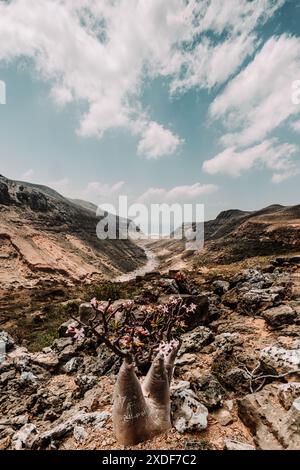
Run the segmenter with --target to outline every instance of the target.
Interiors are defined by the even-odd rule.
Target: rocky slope
[[[205,239],[204,248],[197,253],[186,251],[184,241],[178,240],[164,240],[152,242],[148,242],[147,246],[154,251],[165,269],[174,267],[179,269],[187,265],[192,266],[219,264],[227,264],[256,256],[275,255],[299,251],[300,245],[300,205],[286,207],[279,205],[273,205],[258,211],[249,212],[238,210],[230,210],[222,212],[214,219],[204,223],[204,229]]]
[[[228,449],[236,450],[299,449],[300,443],[300,256],[276,258],[268,266],[256,266],[245,270],[191,271],[179,276],[173,271],[168,274],[150,273],[130,281],[126,285],[128,297],[135,300],[137,313],[142,314],[141,305],[154,306],[163,303],[170,294],[182,297],[183,301],[196,303],[197,308],[187,325],[179,355],[176,362],[175,375],[172,387],[172,403],[173,429],[164,435],[134,447],[140,449]],[[51,346],[34,353],[14,343],[14,339],[6,332],[0,333],[3,354],[0,366],[0,449],[120,449],[112,433],[111,412],[111,396],[120,362],[100,344],[96,348],[87,340],[78,341],[66,335],[66,323],[59,328],[59,336]],[[81,300],[77,299],[74,303],[79,307]]]
[[[32,287],[37,284],[41,285],[43,280],[57,284],[63,283],[72,284],[79,282],[111,277],[134,270],[146,262],[144,251],[129,240],[99,240],[96,235],[96,226],[100,218],[96,216],[92,205],[78,201],[70,201],[48,187],[10,180],[0,176],[0,283],[3,290],[21,286]]]

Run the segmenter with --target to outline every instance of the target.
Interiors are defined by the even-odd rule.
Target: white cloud
[[[203,38],[192,48],[173,57],[169,73],[175,70],[174,61],[177,65],[177,73],[171,83],[171,92],[184,91],[195,86],[209,89],[224,82],[233,76],[248,56],[252,54],[258,46],[259,42],[255,29],[273,15],[275,11],[283,5],[285,0],[266,1],[256,0],[251,1],[245,0],[212,0],[208,2],[204,1],[197,4],[196,12],[197,16],[197,25],[195,31],[198,35],[204,33]],[[209,32],[209,35],[204,35]]]
[[[300,76],[300,38],[284,35],[270,38],[256,55],[253,61],[228,84],[223,93],[216,97],[210,108],[212,118],[221,118],[228,132],[222,137],[222,143],[227,146],[246,146],[251,145],[263,139],[286,121],[289,117],[299,114],[299,107],[292,103],[292,82]]]
[[[252,31],[257,25],[266,21],[278,8],[284,4],[285,0],[277,0],[273,1],[265,0],[232,0],[228,1],[220,0],[213,0],[209,2],[200,2],[200,31],[205,31],[212,30],[221,35],[225,31],[235,35],[246,31]]]
[[[58,180],[47,181],[43,184],[55,190],[59,193],[66,197],[70,198],[81,199],[97,204],[104,203],[115,203],[119,195],[121,194],[125,184],[122,180],[112,184],[104,183],[97,181],[93,182],[89,182],[84,188],[77,188],[67,176]]]
[[[290,172],[289,170],[288,170],[281,173],[277,173],[273,174],[272,178],[272,182],[276,184],[280,183],[292,177],[299,175],[300,171],[300,169],[298,168],[291,168]]]
[[[97,201],[105,199],[109,199],[113,196],[119,195],[124,186],[124,181],[120,181],[110,185],[106,183],[96,182],[89,182],[86,188],[81,192],[81,196],[85,199],[95,201]]]
[[[33,179],[35,173],[33,169],[31,169],[33,168],[29,169],[22,174],[20,178],[23,181],[27,182],[31,182]]]
[[[58,85],[53,87],[51,91],[51,95],[54,100],[58,105],[63,106],[69,103],[73,100],[73,98],[71,90],[63,86]]]
[[[176,78],[172,81],[171,88],[172,93],[180,91],[184,91],[193,87],[210,88],[222,83],[232,76],[248,56],[253,53],[257,45],[256,35],[252,34],[241,34],[235,37],[232,37],[216,45],[207,39],[196,46],[193,54],[188,53],[182,56],[182,61],[185,66],[185,72],[183,77]]]
[[[218,190],[218,186],[211,184],[204,184],[196,183],[192,185],[177,186],[168,190],[164,188],[150,188],[141,195],[138,200],[141,203],[147,204],[152,203],[182,203],[186,201],[194,200],[202,196],[211,194]]]
[[[160,125],[155,122],[150,122],[146,129],[142,134],[141,139],[138,145],[138,154],[146,156],[146,158],[151,159],[157,159],[164,155],[173,154],[184,141],[167,129]]]
[[[291,125],[292,129],[296,132],[300,132],[300,120],[296,121],[295,121],[291,123]]]
[[[203,170],[208,173],[213,175],[219,173],[226,174],[233,177],[238,177],[245,171],[255,167],[263,167],[273,172],[272,181],[277,183],[282,181],[297,173],[297,166],[293,160],[293,156],[299,152],[299,148],[295,145],[286,143],[281,144],[275,139],[264,140],[261,144],[241,150],[231,147],[227,148],[210,160],[206,160],[203,164]]]
[[[172,91],[197,86],[212,87],[225,81],[234,73],[256,46],[256,35],[254,29],[274,13],[284,0],[233,0],[226,2],[219,0],[204,1],[166,0],[100,0],[13,0],[9,2],[0,2],[0,62],[27,56],[31,60],[39,77],[52,83],[51,97],[61,106],[75,100],[87,103],[87,110],[80,120],[78,135],[101,137],[106,130],[117,127],[124,127],[137,134],[142,134],[142,143],[147,132],[144,126],[153,126],[154,122],[143,109],[139,100],[144,80],[162,76],[170,77]],[[146,146],[146,154],[157,156],[176,148],[179,137],[169,134],[164,128],[164,140],[170,140],[160,149]],[[224,43],[217,46],[215,39],[207,40],[207,31],[214,37],[225,36]]]

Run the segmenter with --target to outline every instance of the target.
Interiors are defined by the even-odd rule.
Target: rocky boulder
[[[215,376],[209,373],[207,373],[200,376],[199,379],[193,381],[192,386],[200,402],[204,405],[209,409],[213,409],[218,407],[222,405],[223,401],[226,396],[227,392],[220,383]]]
[[[249,391],[249,376],[245,368],[245,364],[246,363],[242,362],[249,359],[242,353],[238,353],[233,349],[226,349],[220,350],[215,356],[213,360],[211,372],[215,375],[222,386],[230,389],[240,393],[244,393]]]
[[[261,367],[266,373],[275,374],[294,374],[299,376],[300,372],[300,349],[287,349],[280,347],[274,346],[270,346],[263,349],[260,354],[260,359]]]
[[[0,181],[0,204],[6,205],[10,204],[11,199],[10,198],[8,187],[4,182]]]
[[[0,331],[0,355],[1,353],[1,349],[3,349],[3,353],[6,352],[6,353],[13,349],[15,344],[15,343],[12,337],[5,331]]]
[[[255,443],[260,450],[295,450],[300,448],[300,402],[299,398],[294,401],[291,407],[288,411],[281,406],[279,399],[277,385],[269,384],[257,393],[247,395],[238,401],[238,413],[240,418],[246,426],[248,426],[254,436]]]
[[[214,293],[221,296],[227,292],[230,288],[230,283],[227,281],[221,280],[217,280],[215,281],[214,281],[212,285],[213,285]]]
[[[37,430],[35,425],[31,423],[30,424],[26,424],[18,431],[12,436],[12,448],[15,450],[19,450],[30,447],[30,440],[37,434]]]
[[[182,344],[179,352],[179,356],[185,353],[191,352],[193,353],[201,351],[203,347],[204,347],[212,342],[214,338],[212,333],[209,328],[203,326],[199,326],[190,332],[186,333],[182,336]]]
[[[262,314],[262,316],[265,320],[267,324],[274,328],[279,327],[283,325],[290,324],[294,323],[297,317],[297,313],[287,304],[284,304],[279,306],[265,310]]]
[[[240,312],[247,315],[253,315],[259,312],[277,305],[284,299],[286,292],[286,287],[284,279],[282,281],[275,274],[265,273],[260,269],[249,269],[240,273],[233,277],[230,283],[231,288],[223,295],[222,300],[223,304],[231,308],[237,309]]]
[[[286,410],[290,409],[295,399],[300,397],[300,382],[292,382],[290,383],[282,384],[278,386],[278,397],[281,404]]]
[[[45,432],[38,434],[36,438],[32,442],[30,447],[34,449],[43,449],[48,447],[52,444],[55,444],[56,441],[74,432],[74,428],[79,425],[83,426],[88,425],[92,425],[95,429],[99,429],[104,427],[107,421],[111,417],[110,413],[106,412],[92,412],[88,413],[84,411],[79,411],[72,416],[64,421],[61,418],[61,422],[52,427],[51,429]]]
[[[24,186],[20,186],[18,191],[16,192],[16,196],[19,202],[30,207],[31,210],[41,212],[46,212],[48,209],[48,204],[47,199],[44,194],[41,193],[37,191],[28,189],[29,188],[24,188]]]
[[[207,425],[208,411],[206,407],[200,403],[195,393],[190,388],[189,382],[182,382],[176,385],[176,384],[171,388],[172,406],[172,413],[173,423],[178,432],[182,433],[187,432],[200,431],[206,429]]]
[[[166,293],[167,294],[179,294],[179,291],[178,286],[175,280],[176,279],[163,278],[158,281],[158,285],[163,288],[163,289]]]

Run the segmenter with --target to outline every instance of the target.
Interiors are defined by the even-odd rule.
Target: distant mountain
[[[122,230],[124,233],[128,230],[129,223],[132,224],[132,222],[130,219],[126,219],[112,214],[106,213],[100,209],[97,208],[99,207],[95,204],[84,200],[78,199],[68,199],[74,204],[75,204],[80,207],[90,211],[94,213],[95,215],[97,211],[100,218],[104,216],[106,217],[107,222],[114,221],[112,220],[116,219],[117,226],[119,230],[119,234]]]
[[[0,280],[1,286],[12,285],[32,286],[36,283],[41,283],[43,279],[68,283],[87,282],[105,277],[110,278],[138,268],[147,260],[144,251],[130,240],[99,240],[96,235],[96,227],[101,217],[96,217],[95,206],[89,202],[67,199],[49,187],[20,181],[16,181],[0,176]],[[120,224],[117,217],[116,225]]]
[[[154,251],[160,259],[164,267],[184,267],[187,261],[192,263],[207,264],[214,263],[219,264],[242,260],[253,256],[270,255],[277,255],[290,252],[300,251],[300,205],[286,206],[275,204],[257,211],[228,210],[222,212],[214,219],[204,223],[204,248],[196,252],[190,252],[186,250],[184,241],[173,239],[150,242],[146,245]],[[184,227],[189,229],[193,224],[189,224]]]

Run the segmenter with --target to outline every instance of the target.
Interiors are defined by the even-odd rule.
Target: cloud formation
[[[233,177],[237,177],[247,170],[257,167],[267,168],[273,172],[272,181],[278,183],[297,173],[297,167],[292,157],[299,152],[299,148],[295,145],[287,143],[282,144],[278,143],[277,139],[268,139],[259,144],[242,150],[238,150],[234,147],[230,147],[221,152],[211,159],[207,160],[203,163],[203,170],[212,175],[222,173]]]
[[[179,92],[195,86],[211,88],[226,81],[237,71],[248,55],[253,53],[258,43],[256,27],[264,23],[285,0],[234,0],[227,2],[220,0],[201,1],[191,0],[100,0],[13,0],[9,2],[0,2],[0,62],[25,57],[31,61],[38,76],[52,84],[51,96],[59,106],[75,101],[87,103],[87,110],[81,118],[78,129],[78,134],[85,137],[94,136],[101,137],[106,130],[114,128],[125,128],[141,138],[137,150],[148,158],[156,158],[175,152],[182,142],[181,138],[154,121],[147,111],[142,108],[140,97],[144,81],[158,77],[169,77],[171,93]],[[161,138],[161,142],[153,142],[152,136],[156,134]],[[222,37],[222,42],[216,40]]]
[[[175,135],[169,130],[160,125],[155,122],[150,122],[142,134],[140,142],[139,142],[137,151],[139,155],[144,155],[148,159],[157,159],[162,155],[166,155],[173,154],[179,147],[184,141]]]
[[[120,195],[124,187],[125,183],[124,181],[120,181],[112,184],[102,183],[98,181],[96,182],[89,182],[86,187],[86,188],[81,191],[80,196],[83,199],[97,203],[110,202]]]
[[[139,197],[138,202],[146,204],[153,203],[179,203],[191,201],[196,200],[202,196],[211,194],[218,190],[218,186],[211,184],[204,184],[196,183],[192,185],[186,185],[178,186],[174,187],[169,190],[162,188],[149,188]]]
[[[211,117],[222,119],[225,127],[231,131],[222,136],[222,143],[226,145],[248,146],[261,140],[276,129],[290,117],[299,114],[299,107],[292,102],[292,82],[300,75],[300,38],[289,36],[284,34],[278,37],[271,37],[264,45],[247,67],[243,70],[228,84],[223,92],[216,97],[210,108]]]
[[[211,174],[221,173],[237,177],[243,172],[255,167],[265,168],[273,171],[272,182],[279,183],[299,173],[299,165],[295,157],[299,156],[299,149],[295,144],[281,143],[273,137],[275,131],[281,127],[288,124],[290,119],[300,114],[300,108],[292,101],[293,83],[300,75],[300,38],[284,34],[277,37],[272,37],[266,42],[247,66],[228,83],[223,92],[216,97],[210,106],[210,117],[215,120],[220,120],[223,124],[225,131],[219,142],[226,148],[213,158],[203,163],[203,170]],[[290,125],[296,132],[300,130],[299,121],[294,121]]]

